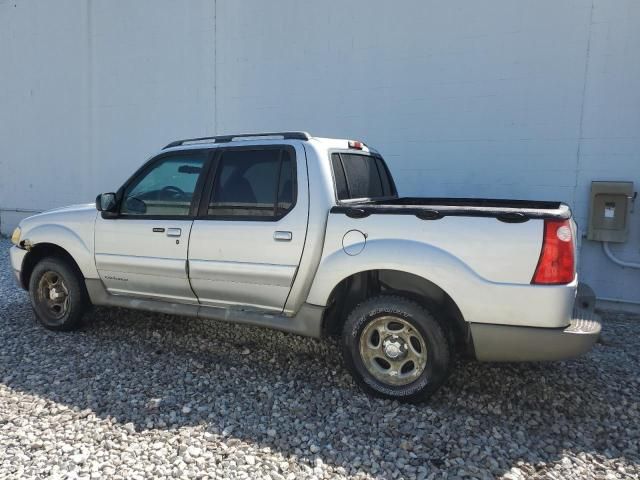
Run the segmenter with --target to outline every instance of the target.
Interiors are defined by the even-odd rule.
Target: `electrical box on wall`
[[[631,201],[633,197],[633,182],[621,182],[593,181],[591,184],[590,211],[587,238],[591,240],[610,242],[626,242],[628,233],[628,220]]]

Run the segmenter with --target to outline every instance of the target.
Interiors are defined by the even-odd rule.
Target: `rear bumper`
[[[476,357],[479,361],[511,362],[526,361],[541,361],[562,360],[576,357],[590,350],[598,338],[601,330],[600,317],[593,311],[575,307],[573,311],[572,318],[569,326],[564,328],[544,328],[475,323],[470,325]]]

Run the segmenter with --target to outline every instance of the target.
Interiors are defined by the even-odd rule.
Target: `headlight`
[[[21,236],[21,231],[20,227],[17,227],[13,232],[11,237],[11,241],[14,245],[18,246],[20,244]]]

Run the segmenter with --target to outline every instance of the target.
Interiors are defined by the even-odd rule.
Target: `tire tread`
[[[84,280],[77,270],[69,261],[59,256],[47,256],[38,261],[34,267],[30,279],[29,292],[32,305],[35,315],[40,324],[49,330],[58,331],[71,331],[82,327],[84,315],[90,305],[89,299]],[[35,298],[39,278],[41,273],[47,270],[57,270],[62,274],[70,292],[70,310],[64,322],[58,325],[54,325],[49,323],[41,316],[36,305]]]
[[[398,295],[388,294],[382,294],[365,300],[356,305],[350,313],[343,327],[342,340],[342,348],[344,360],[356,383],[365,391],[375,396],[409,402],[419,402],[427,400],[444,382],[449,374],[453,348],[442,321],[435,316],[424,306],[413,300]],[[428,335],[432,336],[431,340],[437,348],[435,355],[435,367],[432,378],[419,379],[415,382],[402,387],[386,387],[372,377],[367,379],[359,370],[353,357],[357,351],[359,339],[358,333],[367,321],[362,319],[382,312],[395,313],[408,318],[419,324]],[[415,388],[421,383],[425,383],[420,388]]]

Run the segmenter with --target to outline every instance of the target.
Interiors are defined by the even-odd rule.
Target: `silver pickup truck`
[[[482,361],[538,361],[571,358],[589,350],[600,333],[600,321],[592,309],[581,309],[576,302],[576,226],[567,205],[556,202],[479,199],[415,198],[399,197],[391,173],[380,154],[362,142],[312,137],[303,131],[190,139],[173,142],[143,165],[116,193],[101,193],[93,204],[56,209],[23,220],[12,236],[11,260],[19,285],[28,290],[37,319],[50,330],[70,330],[79,326],[90,304],[122,307],[265,326],[307,336],[340,335],[345,364],[361,387],[375,395],[409,401],[425,400],[446,380],[456,354],[469,354]]]

